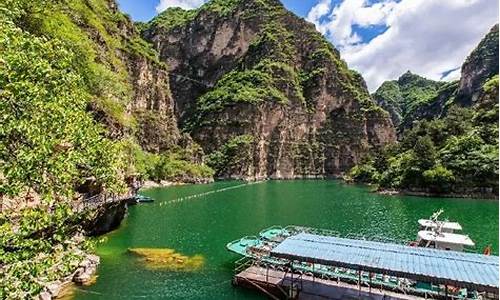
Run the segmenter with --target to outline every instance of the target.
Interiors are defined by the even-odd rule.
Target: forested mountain
[[[409,71],[401,76],[398,80],[384,82],[372,96],[379,105],[390,113],[394,124],[400,134],[405,130],[412,127],[413,122],[424,119],[431,119],[445,116],[449,107],[456,103],[462,106],[471,106],[478,103],[484,93],[483,86],[490,79],[498,74],[498,25],[495,25],[468,57],[462,67],[462,74],[460,80],[451,82],[435,81],[424,78]]]
[[[436,81],[424,78],[408,71],[397,80],[387,81],[382,84],[372,96],[375,101],[384,109],[388,111],[391,116],[392,121],[395,127],[401,131],[410,126],[420,111],[422,107],[428,107],[430,103],[435,103],[438,97],[449,98],[449,90],[455,91],[458,85],[457,81],[449,83]],[[433,109],[427,109],[425,111],[430,111]],[[434,115],[439,112],[432,112]]]
[[[279,0],[213,0],[196,10],[186,11],[177,8],[169,9],[148,23],[141,26],[143,35],[160,54],[160,60],[168,64],[171,77],[171,89],[181,130],[192,135],[208,155],[208,162],[216,171],[218,177],[267,178],[291,178],[307,176],[330,176],[339,175],[361,160],[368,151],[395,142],[394,130],[387,114],[372,101],[361,76],[348,68],[336,49],[310,24],[286,10]]]
[[[382,187],[438,193],[480,194],[494,197],[498,191],[498,26],[494,27],[464,64],[460,82],[446,83],[431,81],[410,73],[404,74],[399,80],[386,83],[371,97],[361,75],[349,69],[337,50],[309,23],[286,10],[278,0],[211,0],[196,10],[168,9],[149,22],[135,24],[119,10],[114,0],[2,0],[0,4],[0,120],[0,299],[32,299],[51,283],[73,272],[91,246],[82,235],[82,225],[89,217],[73,207],[79,201],[95,195],[121,195],[129,190],[129,179],[205,182],[215,177],[253,179],[339,176],[349,171],[354,179],[379,183]],[[395,139],[398,129],[400,142]]]
[[[351,176],[357,180],[379,183],[384,188],[404,189],[409,192],[429,194],[448,194],[490,197],[497,197],[498,187],[498,28],[496,24],[470,55],[464,64],[460,81],[448,83],[430,81],[416,75],[406,73],[397,81],[385,82],[373,96],[376,101],[389,111],[398,128],[400,143],[374,155],[364,163],[351,170]]]

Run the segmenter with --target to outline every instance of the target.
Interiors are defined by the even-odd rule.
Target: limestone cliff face
[[[476,104],[481,97],[482,89],[484,83],[499,72],[499,28],[497,23],[485,37],[476,48],[469,56],[462,67],[462,72],[457,97],[458,102],[464,105],[471,105]]]
[[[338,175],[350,168],[372,149],[395,141],[395,133],[389,115],[372,102],[362,77],[347,68],[336,50],[308,23],[287,11],[278,0],[213,0],[196,11],[169,10],[148,24],[142,35],[154,44],[162,59],[169,67],[171,89],[180,126],[191,134],[209,156],[215,166],[219,177],[272,178],[290,178],[306,176],[327,176]]]
[[[160,152],[169,148],[178,143],[180,136],[174,112],[173,100],[170,93],[168,73],[164,67],[143,57],[131,55],[127,61],[131,81],[134,91],[133,99],[128,106],[129,113],[134,116],[137,123],[137,130],[135,134],[140,145],[146,150],[152,152]]]
[[[173,99],[170,93],[168,71],[165,65],[158,60],[158,55],[148,43],[141,38],[139,32],[130,19],[119,11],[116,1],[112,0],[102,0],[91,2],[80,0],[76,0],[67,4],[53,5],[53,9],[58,10],[65,14],[69,12],[67,21],[75,25],[70,30],[73,34],[78,35],[87,54],[85,64],[89,65],[89,77],[95,82],[90,82],[92,94],[92,100],[89,104],[89,109],[93,114],[95,119],[106,126],[108,137],[117,140],[130,138],[139,143],[144,150],[151,152],[160,152],[169,148],[178,143],[180,136],[174,111]],[[51,9],[47,9],[45,18],[51,18]],[[55,35],[62,39],[66,38],[57,36],[57,30]]]
[[[155,54],[148,49],[149,46],[141,39],[138,31],[132,22],[128,18],[118,24],[123,43],[129,51],[123,51],[119,53],[122,60],[126,66],[128,73],[128,82],[132,90],[131,97],[127,104],[126,111],[135,121],[135,129],[131,133],[135,135],[139,143],[144,150],[151,152],[159,152],[171,148],[179,142],[180,134],[177,125],[177,120],[174,114],[174,103],[170,92],[168,72],[165,65],[159,62]],[[110,1],[109,4],[112,11],[118,12],[118,9],[114,1]]]

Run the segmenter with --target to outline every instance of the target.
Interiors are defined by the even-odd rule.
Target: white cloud
[[[460,79],[461,75],[461,68],[456,68],[456,69],[452,71],[445,76],[441,78],[441,80],[446,81],[451,81]]]
[[[159,13],[171,7],[179,7],[185,9],[192,9],[196,8],[200,6],[208,0],[160,0],[160,2],[156,7],[156,11]]]
[[[340,48],[356,45],[362,41],[360,37],[352,30],[352,25],[357,25],[365,27],[384,24],[387,17],[392,11],[397,3],[393,1],[384,1],[370,5],[364,0],[350,0],[344,1],[332,9],[332,0],[322,0],[317,5],[312,8],[307,17],[307,20],[315,24],[318,30],[324,34]]]
[[[350,66],[362,73],[372,91],[378,87],[383,81],[397,78],[407,70],[438,81],[446,71],[459,68],[467,56],[489,30],[492,25],[498,22],[498,1],[488,0],[403,0],[399,2],[388,0],[373,4],[365,0],[346,0],[332,9],[324,9],[331,6],[331,1],[321,1],[316,7],[316,13],[310,15],[309,20],[337,46]],[[352,28],[353,24],[364,28],[374,25],[382,25],[387,27],[386,31],[367,43],[362,43]],[[459,69],[447,75],[444,79],[449,80],[459,78]]]
[[[331,1],[329,0],[322,0],[310,10],[306,18],[309,22],[316,24],[318,30],[324,34],[327,32],[324,29],[319,26],[321,18],[329,13],[331,9]]]

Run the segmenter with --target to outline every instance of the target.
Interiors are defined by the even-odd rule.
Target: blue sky
[[[160,0],[144,0],[140,1],[134,0],[119,0],[120,8],[132,17],[134,21],[148,21],[154,17],[157,13],[156,9],[160,2]],[[311,9],[320,1],[317,0],[281,0],[285,7],[301,17],[306,18]],[[355,27],[355,31],[362,37],[363,42],[367,42],[382,32],[386,30],[386,26],[372,26],[367,28]],[[336,0],[334,1],[337,5],[342,1]],[[369,2],[377,2],[377,0],[372,0]]]
[[[339,49],[343,59],[347,61],[350,67],[360,72],[367,82],[369,89],[373,92],[383,81],[396,79],[408,70],[434,80],[457,80],[460,76],[460,68],[464,60],[481,39],[498,20],[499,1],[493,0],[281,0],[287,8],[315,25],[320,32]],[[118,0],[121,9],[136,21],[148,21],[160,11],[173,6],[192,8],[202,5],[206,0]]]
[[[135,0],[118,0],[119,3],[122,10],[130,15],[134,20],[139,21],[148,21],[157,14],[156,9],[161,0],[143,0],[139,1]],[[283,2],[286,7],[300,16],[305,17],[309,11],[317,2],[317,0],[284,0]]]

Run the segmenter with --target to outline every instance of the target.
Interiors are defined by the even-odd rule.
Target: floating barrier
[[[265,181],[257,181],[255,182],[251,182],[223,188],[198,194],[182,197],[160,203],[159,206],[163,206],[171,204],[179,203],[183,202],[187,200],[199,198],[218,193],[220,193],[245,187],[262,183]]]

